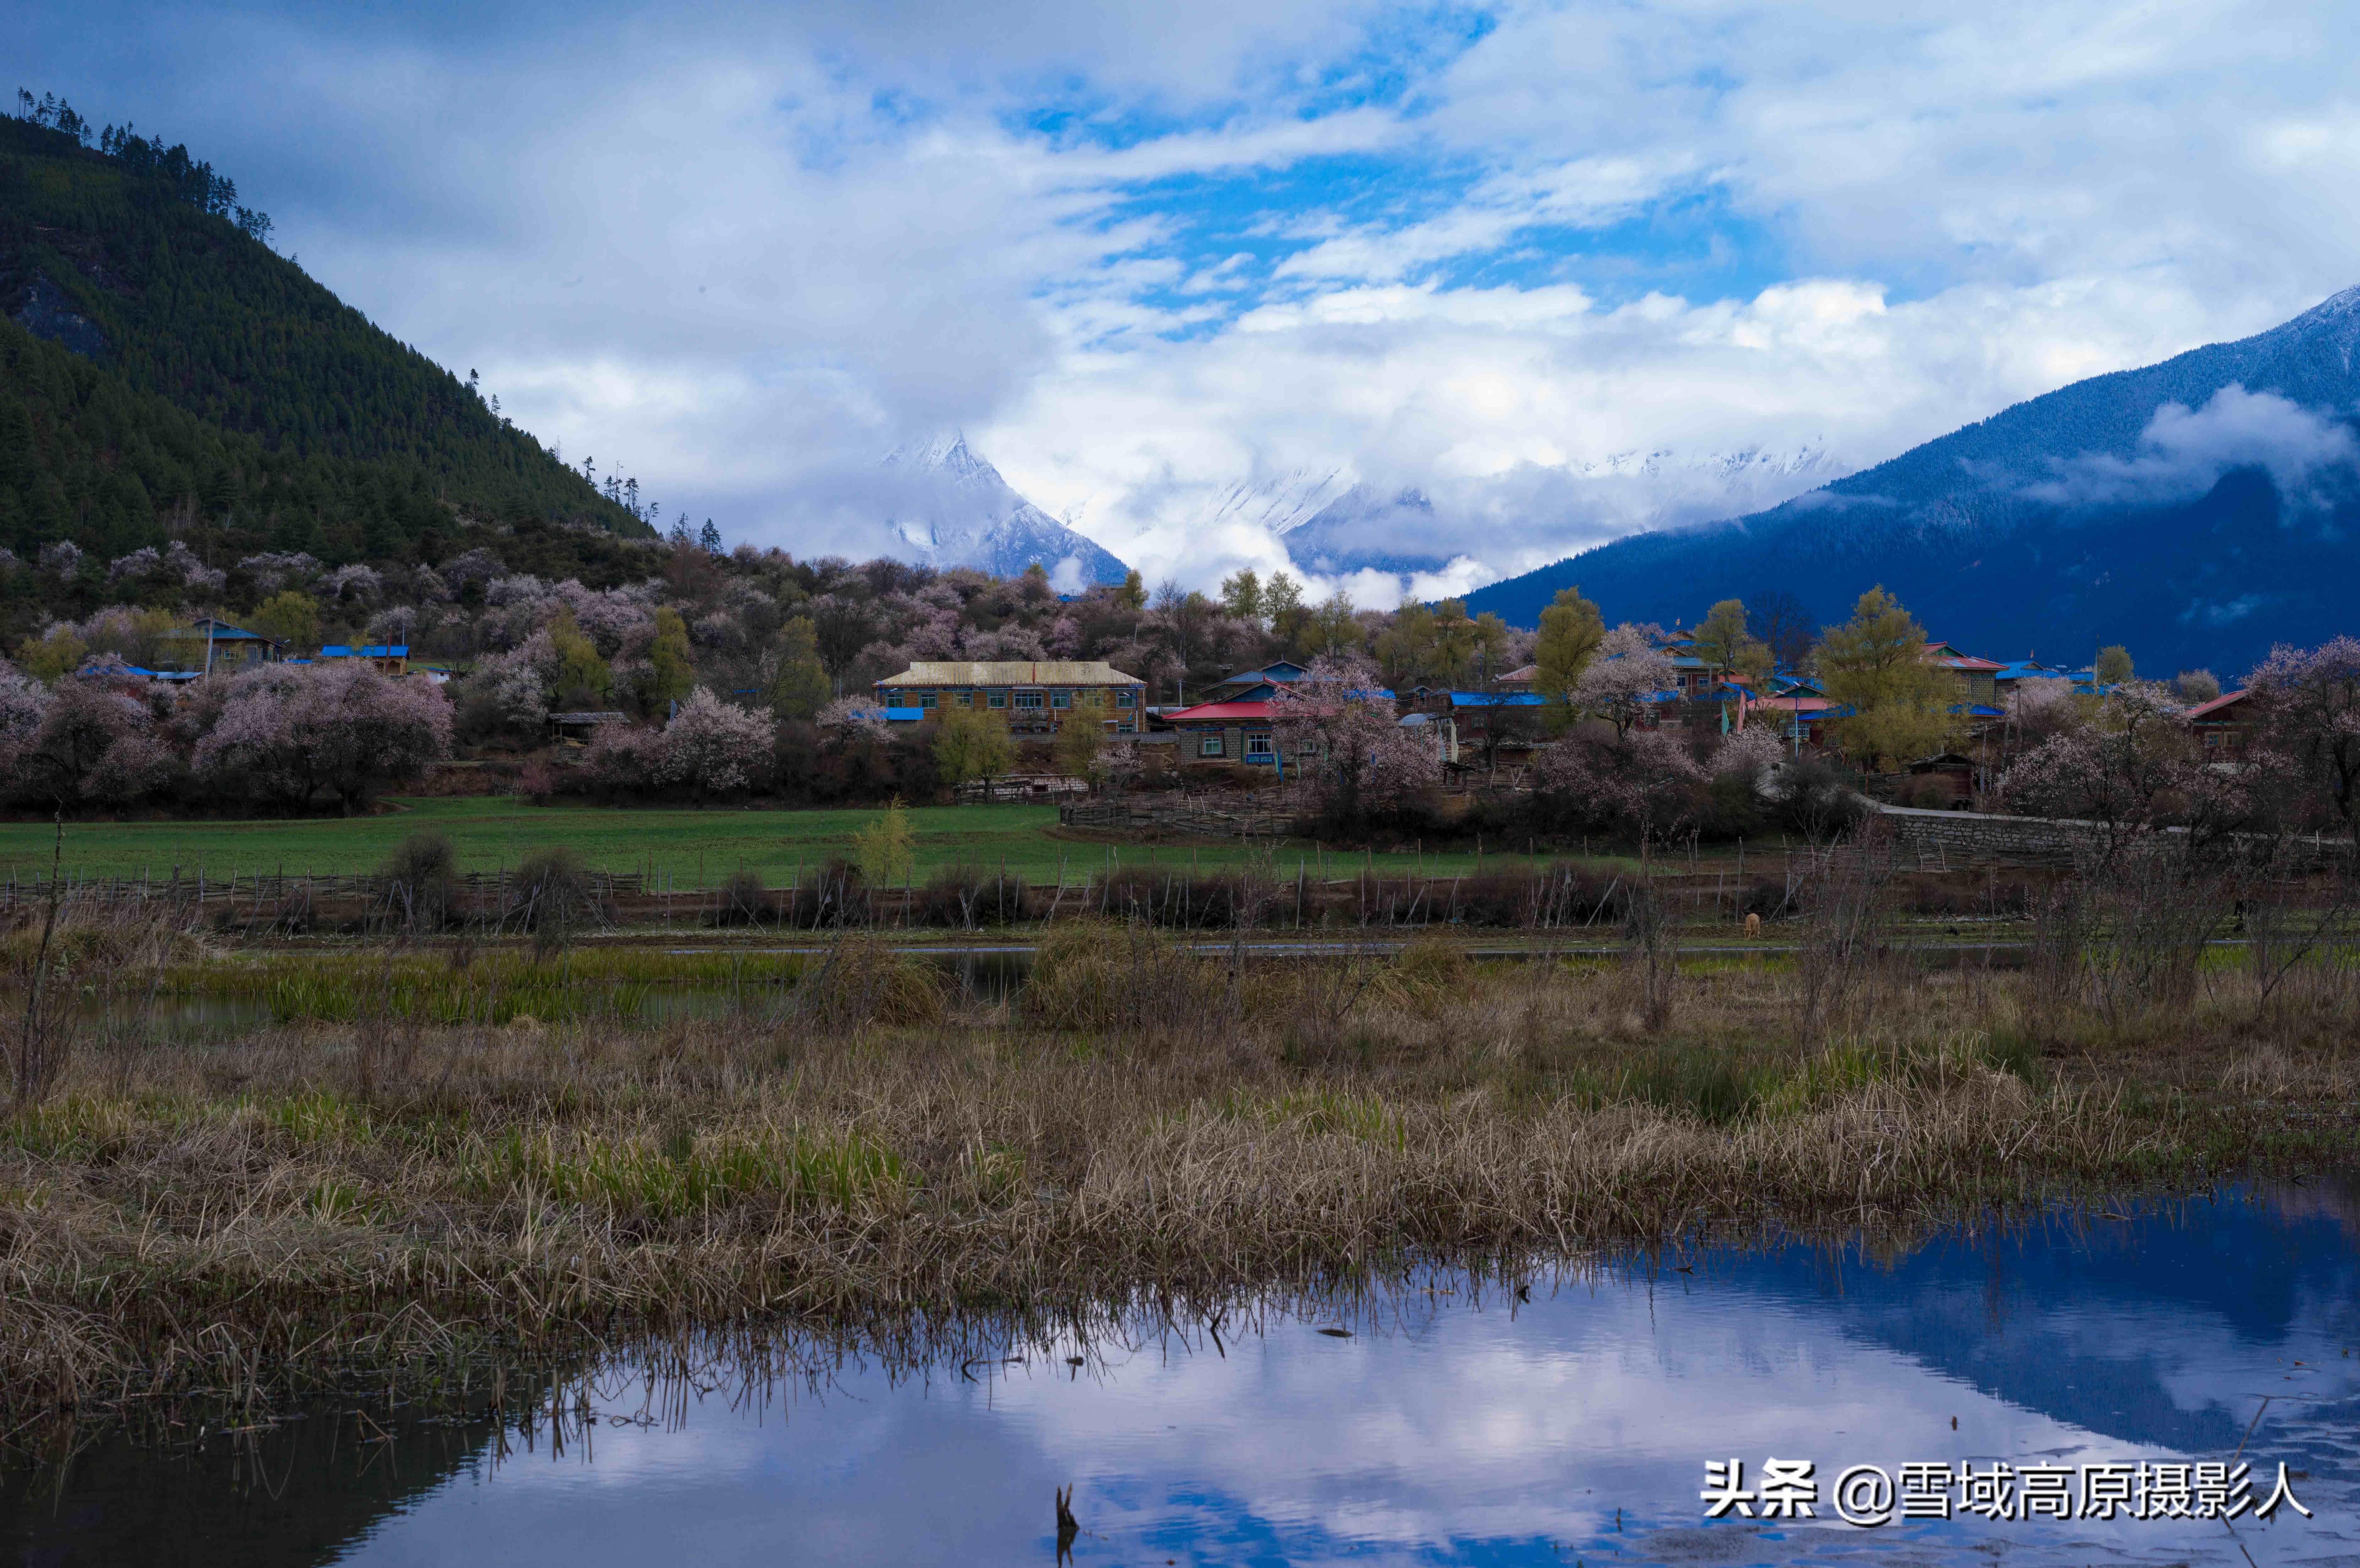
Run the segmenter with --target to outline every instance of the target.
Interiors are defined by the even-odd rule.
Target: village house
[[[2247,689],[2229,692],[2186,710],[2185,718],[2209,757],[2223,760],[2234,758],[2249,748],[2256,716]]]
[[[1288,660],[1279,660],[1264,666],[1231,674],[1203,691],[1198,699],[1200,703],[1269,701],[1276,695],[1277,688],[1301,681],[1310,673],[1306,666]]]
[[[1470,753],[1480,757],[1488,766],[1524,762],[1546,740],[1544,720],[1548,700],[1528,690],[1491,691],[1451,691],[1448,695],[1448,716],[1451,728],[1450,760],[1459,760]]]
[[[1998,700],[2002,705],[2016,691],[2024,681],[2031,680],[2054,680],[2062,678],[2062,672],[2043,665],[2028,657],[2021,660],[2003,662],[1994,676],[1994,686]]]
[[[1100,660],[1009,660],[1005,661],[920,661],[902,673],[874,682],[874,693],[890,718],[898,711],[912,711],[922,718],[950,707],[978,708],[1001,714],[1016,735],[1054,734],[1077,711],[1092,713],[1109,734],[1138,734],[1145,713],[1145,682]]]
[[[1272,700],[1206,702],[1160,713],[1157,721],[1180,735],[1179,761],[1228,761],[1275,766],[1278,762]]]
[[[1925,659],[1950,673],[1957,683],[1962,706],[1995,708],[2000,699],[1996,678],[2005,667],[1997,662],[1964,654],[1947,642],[1929,642],[1925,648]]]
[[[279,640],[213,617],[200,617],[186,627],[164,634],[160,640],[169,645],[168,658],[158,658],[159,674],[207,674],[236,670],[280,660],[286,646]]]
[[[1208,689],[1207,700],[1186,707],[1157,710],[1153,715],[1156,725],[1177,735],[1179,761],[1228,761],[1284,768],[1273,727],[1280,689],[1306,678],[1307,668],[1285,660],[1227,677]],[[1387,689],[1360,694],[1395,703],[1395,693]]]
[[[1817,683],[1806,678],[1788,677],[1773,680],[1765,695],[1749,697],[1745,704],[1746,724],[1767,723],[1795,750],[1806,746],[1817,749],[1825,746],[1827,722],[1851,711],[1832,705]]]
[[[370,664],[385,674],[399,676],[406,674],[409,665],[409,645],[371,645],[357,647],[344,645],[329,645],[322,648],[317,658],[322,661],[341,661],[357,659]]]

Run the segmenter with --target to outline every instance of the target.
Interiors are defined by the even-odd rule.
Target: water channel
[[[41,1564],[512,1564],[1055,1563],[1054,1489],[1072,1486],[1076,1563],[2331,1563],[2360,1558],[2360,1181],[2085,1210],[1947,1236],[1884,1261],[1829,1246],[1678,1249],[1647,1260],[1535,1276],[1527,1299],[1445,1275],[1350,1309],[1030,1352],[1022,1361],[900,1375],[845,1363],[814,1384],[720,1376],[654,1399],[627,1363],[600,1383],[589,1422],[552,1446],[549,1428],[333,1400],[268,1432],[165,1442],[104,1435],[64,1469],[0,1473],[0,1558]],[[1835,1483],[1852,1465],[1875,1465],[1898,1486],[1909,1463],[1961,1466],[2012,1468],[2013,1519],[1963,1514],[1964,1486],[1950,1486],[1952,1518],[1845,1523]],[[2188,1519],[2081,1518],[2091,1486],[2174,1508],[2179,1465],[2245,1465],[2254,1505],[2286,1483],[2303,1508],[2206,1519],[2198,1470]],[[1814,1516],[1763,1518],[1765,1462],[1813,1461]],[[1707,1463],[1735,1458],[1755,1517],[1706,1518]],[[2024,1510],[2062,1486],[2067,1519]]]

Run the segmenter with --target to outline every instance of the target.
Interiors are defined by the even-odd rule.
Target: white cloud
[[[2280,495],[2296,506],[2318,505],[2313,484],[2323,470],[2350,469],[2360,461],[2360,447],[2348,425],[2327,412],[2307,409],[2274,393],[2255,394],[2234,383],[2216,393],[2200,410],[2173,401],[2161,404],[2141,433],[2139,451],[2128,459],[2090,452],[2062,465],[2057,478],[2027,487],[2027,495],[2060,505],[2168,504],[2201,496],[2234,468],[2256,465],[2267,470]]]
[[[2360,209],[2329,198],[2360,173],[2360,125],[2335,12],[2242,0],[2125,8],[2057,4],[1590,6],[1512,0],[1471,40],[1456,13],[1314,0],[1214,0],[1200,7],[997,1],[687,14],[622,7],[340,16],[263,5],[182,15],[31,5],[0,25],[0,46],[103,119],[137,115],[230,169],[311,270],[401,338],[485,379],[520,423],[746,535],[813,549],[856,469],[906,436],[963,424],[1022,491],[1150,570],[1199,583],[1274,552],[1266,533],[1207,510],[1230,484],[1306,469],[1431,490],[1488,571],[1717,502],[1612,466],[1628,454],[1825,451],[1831,464],[1861,465],[2064,382],[2268,326],[2351,281]]]

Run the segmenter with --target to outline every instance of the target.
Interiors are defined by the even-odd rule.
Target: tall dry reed
[[[773,1323],[886,1337],[977,1312],[1054,1326],[1138,1300],[1225,1301],[1241,1290],[1349,1279],[1408,1258],[1480,1262],[1645,1242],[1700,1226],[1841,1225],[2225,1172],[2251,1160],[2349,1146],[2355,1100],[2351,1015],[2257,1026],[2245,969],[2138,1040],[2103,1030],[2049,1055],[2028,1041],[2029,976],[1901,972],[1837,1028],[1808,1034],[1799,961],[1690,964],[1671,1024],[1649,1029],[1629,966],[1594,961],[1478,964],[1438,938],[1396,957],[1360,951],[1321,964],[1191,951],[1138,925],[1072,927],[1011,1000],[907,1002],[891,950],[864,942],[728,1017],[630,1027],[613,1020],[458,1024],[368,1018],[153,1043],[119,1068],[77,1058],[55,1094],[0,1127],[0,1431],[64,1403],[99,1409],[153,1393],[211,1387],[268,1398],[337,1375],[426,1378],[486,1356],[562,1356],[631,1335]]]

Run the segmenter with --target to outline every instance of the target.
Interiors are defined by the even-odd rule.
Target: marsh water
[[[265,1432],[98,1436],[68,1465],[0,1478],[0,1558],[41,1564],[494,1563],[643,1568],[694,1563],[1055,1563],[1054,1488],[1072,1486],[1076,1563],[2320,1563],[2360,1561],[2360,1183],[2319,1182],[2181,1201],[2097,1207],[1959,1232],[1878,1259],[1826,1244],[1695,1249],[1531,1276],[1528,1294],[1447,1274],[1317,1311],[1025,1349],[1022,1358],[898,1373],[845,1359],[813,1379],[713,1375],[654,1389],[625,1356],[557,1434],[548,1423],[331,1399]],[[2308,1519],[2282,1503],[2269,1519],[1951,1517],[1856,1527],[1839,1517],[1832,1484],[1851,1465],[2063,1467],[2079,1513],[2085,1465],[2247,1465],[2256,1504],[2286,1476]],[[1815,1518],[1703,1518],[1707,1461],[1741,1459],[1750,1491],[1768,1457],[1815,1462]]]

